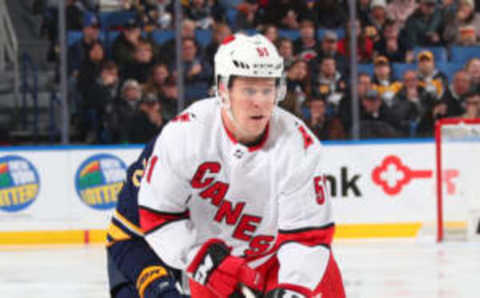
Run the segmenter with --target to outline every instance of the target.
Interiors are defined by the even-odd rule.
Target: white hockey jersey
[[[184,270],[202,244],[210,238],[220,238],[233,247],[232,254],[247,258],[252,269],[260,265],[276,252],[280,265],[279,282],[302,285],[311,289],[321,280],[330,255],[329,247],[333,234],[331,203],[325,188],[321,159],[322,155],[320,143],[301,120],[278,107],[275,108],[264,137],[260,144],[254,147],[247,147],[237,142],[223,124],[220,103],[215,97],[197,102],[168,124],[163,130],[156,144],[139,191],[140,221],[146,235],[146,240],[163,261],[172,267]]]

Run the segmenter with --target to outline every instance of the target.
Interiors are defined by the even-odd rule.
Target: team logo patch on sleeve
[[[0,158],[0,209],[9,212],[16,212],[27,208],[34,202],[38,195],[40,186],[40,180],[37,170],[31,162],[23,157],[13,155],[9,155]]]
[[[77,193],[81,200],[89,207],[99,210],[104,210],[114,208],[117,202],[117,196],[126,178],[127,165],[122,160],[115,156],[110,154],[97,154],[89,158],[82,163],[78,169],[75,176],[75,184]]]

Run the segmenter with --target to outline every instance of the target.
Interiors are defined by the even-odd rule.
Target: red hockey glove
[[[230,255],[231,248],[226,245],[222,240],[216,239],[210,239],[203,245],[187,269],[187,271],[192,279],[208,288],[219,297],[224,298],[228,297],[241,288],[240,285],[243,284],[256,291],[261,291],[263,288],[263,279],[259,273],[248,267],[244,259]]]

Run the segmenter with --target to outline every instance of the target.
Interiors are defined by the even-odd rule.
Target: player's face
[[[271,117],[275,102],[276,88],[275,79],[269,78],[244,78],[240,77],[235,79],[232,86],[229,91],[230,100],[232,113],[239,129],[236,133],[236,137],[241,141],[249,142],[254,140],[263,133],[267,124]]]

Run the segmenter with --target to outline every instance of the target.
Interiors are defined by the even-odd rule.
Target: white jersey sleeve
[[[187,208],[187,203],[191,194],[191,190],[187,173],[183,148],[185,139],[183,135],[186,128],[180,127],[185,123],[171,123],[165,127],[156,143],[145,172],[145,176],[142,180],[138,196],[140,223],[145,235],[146,240],[159,257],[167,264],[174,268],[185,269],[187,255],[195,239],[195,232],[190,221],[189,212]]]
[[[322,148],[319,142],[302,124],[297,124],[302,135],[302,147],[294,146],[295,152],[290,152],[294,156],[287,167],[290,174],[285,180],[279,198],[279,230],[278,239],[279,249],[277,254],[280,264],[279,283],[299,285],[313,290],[315,286],[322,280],[330,258],[330,244],[332,240],[334,228],[331,209],[331,203],[325,184],[322,168]]]

